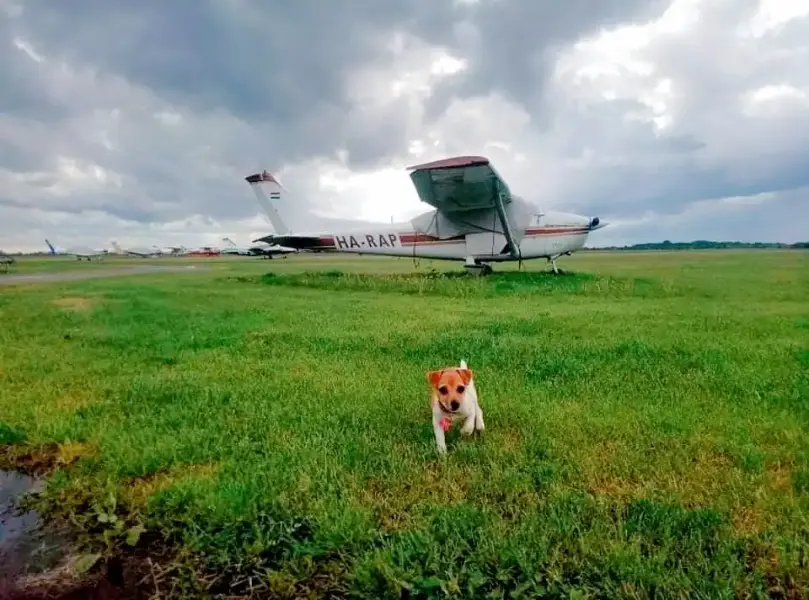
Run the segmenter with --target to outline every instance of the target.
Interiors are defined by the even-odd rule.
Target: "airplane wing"
[[[421,200],[444,213],[461,212],[483,209],[498,209],[498,199],[502,199],[502,204],[508,204],[511,200],[509,187],[494,169],[487,158],[480,156],[460,156],[409,167],[411,179]]]
[[[517,235],[508,216],[507,207],[512,201],[509,187],[496,171],[485,156],[460,156],[409,167],[411,179],[421,200],[434,207],[449,218],[466,213],[489,211],[495,212],[500,221],[509,252],[516,259],[519,254],[519,245]]]

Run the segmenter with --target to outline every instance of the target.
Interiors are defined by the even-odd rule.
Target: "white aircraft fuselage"
[[[315,250],[357,254],[399,256],[463,261],[471,256],[484,262],[498,262],[514,260],[512,255],[495,246],[487,252],[477,247],[470,247],[470,235],[460,235],[455,238],[442,239],[414,231],[409,222],[389,225],[380,224],[378,228],[370,226],[360,229],[354,229],[319,235],[319,243],[306,247]],[[579,250],[584,246],[591,230],[591,218],[569,213],[547,212],[533,216],[532,224],[524,230],[522,238],[519,243],[519,253],[522,259],[550,258]],[[491,235],[480,234],[485,236],[491,241]]]

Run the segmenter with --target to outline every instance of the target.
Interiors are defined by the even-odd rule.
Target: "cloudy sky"
[[[613,224],[592,236],[591,245],[661,240],[720,239],[791,241],[809,238],[809,0],[801,0],[280,0],[0,0],[0,248],[41,249],[45,236],[59,246],[124,244],[197,245],[217,242],[226,234],[243,243],[271,230],[243,177],[264,167],[278,175],[290,193],[281,209],[292,227],[310,229],[331,226],[329,219],[382,221],[408,218],[429,207],[419,203],[404,168],[411,164],[458,154],[488,155],[514,191],[542,207],[599,216]]]

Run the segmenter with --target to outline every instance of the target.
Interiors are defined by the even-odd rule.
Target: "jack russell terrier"
[[[445,432],[449,430],[455,420],[465,420],[460,432],[467,436],[476,431],[484,430],[483,412],[479,405],[472,372],[467,366],[466,362],[462,360],[459,367],[432,371],[426,374],[431,387],[431,402],[433,427],[438,451],[441,455],[446,453]]]

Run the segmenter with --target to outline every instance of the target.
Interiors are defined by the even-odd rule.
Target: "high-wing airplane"
[[[293,233],[288,230],[274,205],[285,191],[276,178],[266,171],[246,177],[259,202],[267,213],[276,232],[256,240],[307,250],[410,257],[462,261],[468,270],[482,274],[491,273],[490,263],[545,258],[551,263],[554,272],[558,274],[557,259],[582,248],[590,233],[605,226],[598,217],[587,217],[570,213],[542,211],[512,192],[487,158],[480,156],[460,156],[409,167],[411,180],[420,199],[435,208],[404,223],[372,226],[350,231],[310,233]],[[263,190],[269,191],[269,200]]]
[[[187,250],[184,246],[180,245],[178,246],[168,246],[162,249],[163,254],[170,256],[182,256],[186,254]]]
[[[158,257],[164,255],[164,251],[160,248],[156,246],[153,246],[149,248],[145,247],[135,248],[121,248],[115,240],[110,242],[117,254],[133,256],[144,258],[149,257]]]
[[[237,246],[230,238],[226,237],[222,240],[229,245],[221,250],[222,254],[240,255],[247,256],[262,256],[265,258],[271,258],[276,255],[283,255],[291,253],[297,253],[298,249],[281,246],[274,244],[270,244],[261,241],[255,242],[250,246],[242,247]]]
[[[58,254],[75,256],[77,260],[86,259],[88,262],[95,257],[98,261],[104,256],[108,254],[107,250],[98,250],[87,247],[74,247],[58,250],[46,239],[45,241],[49,248],[51,255],[57,255]]]
[[[8,254],[1,249],[0,250],[0,264],[4,272],[8,272],[10,265],[15,263],[14,257]]]

